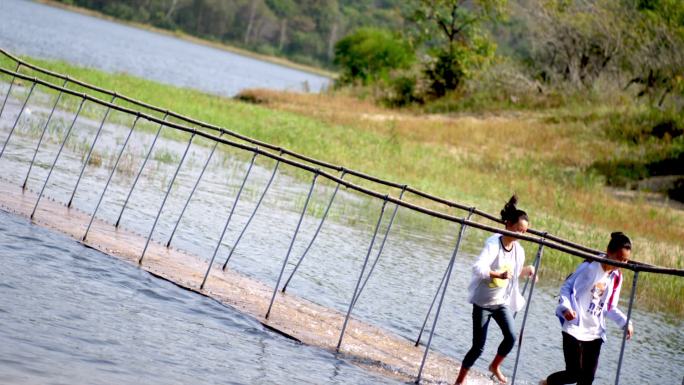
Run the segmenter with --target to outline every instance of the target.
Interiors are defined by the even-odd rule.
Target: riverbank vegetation
[[[583,101],[552,106],[537,111],[524,109],[474,113],[426,114],[418,107],[396,110],[379,105],[373,98],[359,99],[354,88],[321,94],[306,94],[259,90],[244,92],[241,97],[250,103],[156,83],[123,74],[108,74],[59,62],[29,59],[39,65],[132,97],[212,123],[323,160],[416,187],[422,190],[495,213],[513,191],[520,195],[524,208],[532,214],[532,226],[599,249],[605,248],[607,234],[619,229],[633,236],[635,243],[634,257],[643,262],[684,269],[682,235],[684,211],[649,201],[649,195],[637,193],[628,199],[619,198],[605,187],[605,178],[592,167],[598,162],[610,160],[617,153],[629,154],[636,144],[616,138],[605,129],[614,107],[598,104],[588,111]],[[638,300],[638,305],[684,316],[684,307],[679,297],[684,287],[683,279],[645,274],[642,278]],[[568,274],[578,262],[576,258],[547,251],[543,269],[544,281],[554,285]],[[443,210],[447,209],[409,196],[409,201]],[[372,186],[377,190],[397,196],[399,191]],[[0,64],[5,68],[14,68],[4,59]]]

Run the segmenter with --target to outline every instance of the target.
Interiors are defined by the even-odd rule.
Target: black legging
[[[547,385],[571,384],[576,383],[579,385],[592,385],[598,364],[601,347],[603,342],[601,338],[590,341],[580,341],[563,331],[563,349],[566,366],[566,370],[551,374],[547,379]]]
[[[490,319],[493,318],[501,329],[504,338],[498,347],[497,354],[504,357],[512,350],[515,343],[514,324],[513,317],[508,306],[500,305],[490,308],[484,308],[474,304],[472,313],[473,327],[473,335],[472,346],[466,355],[462,363],[463,367],[468,368],[472,367],[475,362],[483,352],[487,335],[487,331]]]

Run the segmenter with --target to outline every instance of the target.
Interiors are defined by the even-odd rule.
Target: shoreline
[[[182,40],[188,42],[193,43],[258,60],[288,68],[305,72],[315,75],[328,78],[332,81],[337,77],[337,73],[320,68],[294,62],[288,59],[275,56],[270,56],[251,51],[246,49],[233,46],[224,43],[208,40],[193,36],[181,31],[173,31],[157,27],[152,25],[129,21],[113,17],[100,12],[89,9],[67,4],[53,0],[33,0],[34,2],[45,5],[108,21],[134,28]]]

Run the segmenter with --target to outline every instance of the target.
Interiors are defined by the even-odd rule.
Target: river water
[[[205,298],[177,289],[117,260],[79,246],[71,240],[28,224],[25,220],[2,213],[0,236],[0,299],[0,382],[33,384],[47,382],[79,384],[132,382],[151,383],[220,382],[227,378],[239,383],[387,383],[325,352],[300,346],[265,331],[255,322]],[[402,209],[398,214],[376,271],[354,310],[355,316],[414,339],[450,256],[458,228]],[[290,286],[291,293],[345,312],[380,209],[380,203],[342,188],[320,235]],[[308,176],[283,166],[259,211],[229,263],[231,268],[267,283],[274,284],[306,196]],[[173,239],[173,246],[207,258],[211,256],[251,155],[220,146],[204,176]],[[636,310],[633,316],[637,330],[636,338],[627,344],[621,384],[680,384],[684,365],[684,323]],[[535,291],[522,350],[518,384],[536,384],[540,378],[563,367],[559,326],[553,314],[559,282],[543,283]],[[466,300],[469,266],[487,234],[468,229],[432,347],[459,360],[470,346],[470,308]],[[125,228],[147,235],[169,183],[186,143],[164,137],[157,144],[121,222]],[[21,185],[55,93],[38,87],[0,161],[0,177]],[[112,112],[94,151],[94,161],[87,166],[73,205],[92,213],[133,118]],[[80,117],[45,191],[48,196],[65,203],[71,195],[86,152],[105,109],[85,103],[85,116]],[[84,17],[29,2],[0,0],[0,44],[17,52],[26,44],[16,34],[38,41],[48,38],[37,32],[54,11],[63,20]],[[97,215],[113,224],[157,127],[141,123],[136,129]],[[196,139],[178,177],[153,237],[162,243],[168,240],[181,208],[210,151],[209,142]],[[218,261],[223,261],[250,214],[273,169],[274,161],[258,158],[219,252]],[[27,187],[40,190],[70,121],[75,100],[64,97],[48,129],[47,140],[41,147]],[[323,180],[314,188],[313,206],[306,217],[292,256],[301,255],[335,186]],[[609,340],[604,346],[596,384],[613,383],[621,332],[609,324]],[[27,91],[25,87],[15,87],[0,121],[0,140],[5,141]],[[492,326],[484,355],[475,366],[484,371],[500,337]],[[35,56],[58,57],[74,47],[43,42],[43,53],[23,52]],[[85,18],[97,28],[125,29],[144,37],[150,33],[95,19]],[[9,79],[0,78],[0,97],[5,97]],[[512,373],[513,356],[504,363],[504,372]],[[532,245],[524,245],[530,261],[536,251]],[[70,31],[53,32],[66,40]],[[72,59],[81,64],[100,59]],[[94,46],[77,50],[97,52]],[[389,222],[385,216],[380,234]]]
[[[111,72],[122,72],[164,83],[193,88],[217,94],[231,96],[246,88],[267,88],[283,90],[304,90],[319,91],[329,84],[328,78],[278,65],[257,60],[218,49],[196,44],[172,37],[139,29],[25,0],[1,0],[0,5],[0,47],[14,53],[43,58],[62,60],[82,66],[92,67]]]
[[[3,215],[2,275],[9,284],[0,287],[0,324],[15,326],[2,328],[0,373],[9,373],[14,383],[37,383],[52,375],[70,383],[87,383],[105,367],[117,373],[112,378],[103,375],[103,383],[114,383],[140,372],[137,361],[115,358],[137,348],[138,337],[149,329],[140,315],[150,306],[160,313],[209,313],[192,318],[191,329],[181,327],[188,319],[180,317],[174,338],[209,349],[205,355],[224,358],[222,369],[215,367],[208,378],[221,371],[235,371],[260,372],[265,378],[241,377],[237,382],[264,383],[278,379],[293,348],[318,353],[316,360],[304,358],[302,364],[319,362],[321,373],[292,369],[293,383],[330,383],[339,360],[324,352],[297,347],[258,328],[239,338],[254,355],[240,361],[242,349],[226,350],[202,345],[201,341],[228,337],[202,334],[203,325],[214,324],[212,333],[240,333],[240,327],[221,330],[216,317],[238,318],[237,324],[255,324],[209,301],[155,281],[136,269],[120,266],[111,271],[117,260],[83,249],[61,236],[15,235],[28,233],[49,234],[7,214]],[[354,310],[354,315],[411,339],[417,336],[423,317],[451,254],[457,228],[403,209],[398,214],[378,266]],[[380,210],[380,202],[342,188],[331,210],[330,217],[290,286],[290,293],[345,312]],[[268,284],[274,284],[306,197],[309,176],[282,165],[270,190],[228,266]],[[251,156],[229,147],[220,147],[204,175],[173,240],[173,247],[210,259]],[[682,322],[636,310],[633,316],[638,331],[634,341],[628,342],[621,384],[679,383],[684,365]],[[530,384],[563,366],[558,322],[553,314],[559,282],[542,284],[535,290],[521,355],[518,384]],[[148,234],[188,138],[159,138],[122,220],[122,226],[137,233]],[[469,347],[471,321],[466,296],[470,265],[487,235],[471,228],[466,235],[432,347],[459,360]],[[97,143],[74,200],[74,207],[92,213],[134,118],[113,111]],[[39,88],[34,92],[0,161],[0,176],[10,183],[21,185],[55,93]],[[68,202],[104,108],[86,103],[46,188],[46,195],[60,202]],[[96,216],[113,224],[152,140],[157,126],[139,122]],[[210,151],[210,142],[194,140],[152,237],[165,243]],[[217,256],[221,264],[248,218],[274,167],[274,161],[258,157]],[[75,99],[64,97],[52,120],[28,182],[29,189],[40,190],[73,114]],[[185,355],[184,344],[172,345],[147,339],[141,354],[160,365],[206,366],[204,353]],[[313,200],[292,253],[294,262],[301,255],[335,186],[324,180],[315,186]],[[621,332],[610,324],[608,341],[604,346],[596,384],[613,383]],[[0,122],[0,137],[5,141],[28,89],[15,86]],[[101,294],[78,281],[135,288],[115,295],[118,308],[99,307]],[[493,326],[483,358],[475,366],[484,371],[500,337]],[[63,338],[50,338],[41,320],[48,318],[54,326],[80,342],[64,345]],[[351,368],[342,370],[344,383],[378,382]],[[267,338],[282,355],[258,352],[259,338]],[[130,293],[149,283],[162,295],[135,296]],[[65,373],[66,357],[81,357],[73,372]],[[169,382],[183,381],[184,368],[168,372]],[[45,269],[45,262],[54,258],[63,270]],[[97,320],[89,330],[78,326],[85,320]],[[504,371],[512,373],[513,358],[505,361]],[[18,323],[18,318],[32,320],[34,327]],[[25,363],[27,355],[37,361],[35,368]],[[186,357],[168,363],[168,354]],[[379,234],[383,234],[389,220],[386,214]],[[9,84],[1,82],[0,95],[4,95]],[[535,248],[525,245],[531,261]],[[116,345],[113,352],[102,348],[108,344]],[[115,335],[107,336],[111,328],[118,329]],[[12,352],[22,352],[16,360]],[[88,255],[81,260],[73,255]]]

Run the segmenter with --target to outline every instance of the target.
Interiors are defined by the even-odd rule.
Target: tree
[[[495,21],[502,17],[506,0],[478,0],[474,1],[456,0],[420,0],[415,3],[410,19],[414,23],[413,37],[414,43],[425,47],[431,59],[426,64],[425,73],[430,82],[432,91],[435,97],[440,97],[460,86],[464,80],[470,76],[470,72],[486,64],[493,55],[495,46],[487,37],[483,30],[482,25],[484,21]]]
[[[413,62],[415,56],[407,43],[392,35],[389,31],[373,28],[362,28],[340,40],[335,46],[335,54],[334,63],[341,68],[341,75],[338,81],[342,84],[360,81],[363,85],[386,77],[391,69],[406,68]]]

